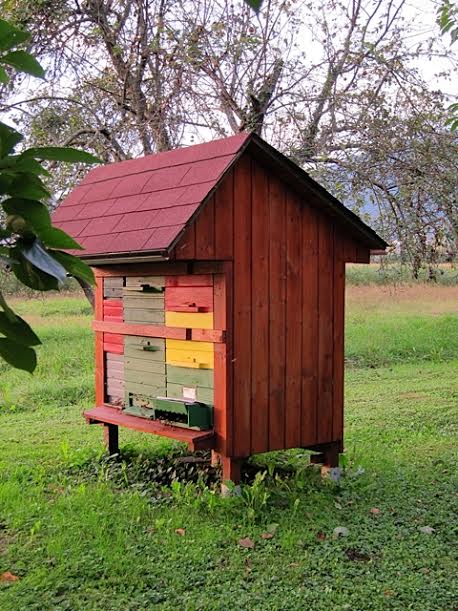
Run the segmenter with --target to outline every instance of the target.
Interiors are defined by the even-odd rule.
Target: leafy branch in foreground
[[[449,0],[444,0],[437,11],[437,22],[441,29],[441,34],[450,33],[451,41],[452,45],[458,38],[458,6]]]
[[[454,44],[458,38],[458,5],[448,0],[444,0],[437,11],[437,22],[440,27],[442,36],[449,33],[451,40],[451,44]],[[456,131],[458,128],[458,103],[453,103],[448,107],[449,117],[446,122],[446,125],[449,125],[452,131]]]
[[[46,160],[76,163],[99,163],[98,159],[86,152],[71,148],[53,147],[29,148],[16,153],[16,148],[24,137],[11,126],[0,121],[0,250],[0,263],[8,267],[23,284],[38,291],[60,289],[68,274],[93,285],[94,279],[91,269],[76,257],[63,251],[70,249],[81,249],[80,245],[65,232],[53,226],[46,202],[52,197],[41,177],[51,176],[41,163]],[[33,372],[37,362],[34,347],[42,343],[28,324],[11,309],[0,292],[0,357],[14,367]],[[16,48],[29,40],[29,34],[0,19],[0,83],[5,84],[9,82],[11,69],[44,79],[44,70],[34,57],[26,51]]]

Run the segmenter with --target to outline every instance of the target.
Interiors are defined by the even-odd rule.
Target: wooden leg
[[[118,426],[111,424],[104,424],[104,442],[107,448],[109,455],[119,454],[119,443]]]
[[[222,468],[222,481],[224,482],[230,480],[235,484],[239,484],[241,479],[241,467],[242,461],[239,459],[235,459],[228,457],[224,456],[220,456],[220,461]]]
[[[322,464],[325,469],[335,468],[339,466],[339,455],[341,451],[341,442],[333,442],[328,444],[324,444],[316,448],[320,452],[317,454],[312,454],[310,459],[313,464]]]
[[[211,450],[211,466],[214,467],[218,467],[221,463],[221,455],[215,451],[213,450]]]
[[[332,443],[323,451],[324,457],[324,466],[331,468],[335,468],[339,466],[339,456],[340,444],[336,443]]]

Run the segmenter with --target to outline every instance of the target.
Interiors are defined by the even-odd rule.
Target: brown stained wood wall
[[[280,448],[303,447],[343,440],[344,309],[345,261],[368,262],[369,251],[341,232],[337,223],[301,198],[270,171],[265,170],[257,161],[245,155],[236,163],[196,220],[181,238],[171,258],[178,260],[215,260],[232,262],[226,266],[227,282],[228,341],[226,357],[228,363],[227,378],[233,377],[225,396],[228,411],[224,448],[228,455],[239,457]]]

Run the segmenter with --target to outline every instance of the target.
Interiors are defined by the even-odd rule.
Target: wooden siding
[[[227,175],[195,224],[186,231],[172,255],[177,260],[206,259],[232,262],[226,265],[227,298],[228,326],[227,357],[231,356],[226,375],[217,374],[215,379],[234,381],[224,392],[217,385],[215,391],[227,406],[226,418],[218,415],[217,420],[223,422],[222,430],[217,432],[218,446],[231,456],[238,457],[282,448],[307,447],[343,440],[343,411],[345,262],[368,262],[369,251],[341,232],[337,222],[303,199],[255,160],[245,155]]]
[[[104,282],[125,275],[145,276],[149,274],[164,274],[172,291],[182,292],[183,276],[191,273],[196,287],[210,287],[212,280],[198,275],[215,273],[214,312],[215,330],[201,330],[200,333],[219,333],[214,349],[215,373],[215,417],[216,449],[227,456],[240,457],[271,450],[293,447],[310,447],[343,439],[344,316],[345,262],[367,262],[370,252],[341,231],[337,222],[297,195],[290,187],[248,155],[244,155],[228,173],[219,187],[178,242],[168,263],[135,264],[97,269],[100,303]],[[120,332],[117,324],[96,324],[100,352],[102,332]],[[212,337],[192,335],[192,340],[215,341]],[[104,371],[98,356],[98,377]],[[212,310],[206,301],[201,308]],[[168,329],[176,334],[181,329]]]

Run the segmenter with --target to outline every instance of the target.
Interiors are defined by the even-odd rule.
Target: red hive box
[[[54,214],[54,223],[71,234],[86,250],[74,252],[93,267],[97,280],[96,308],[94,326],[96,341],[96,406],[85,414],[89,422],[104,423],[109,451],[117,451],[119,425],[187,441],[191,449],[211,448],[223,465],[223,478],[238,481],[241,460],[255,453],[298,447],[319,451],[319,460],[335,467],[343,441],[344,311],[345,262],[368,263],[371,251],[384,251],[387,243],[311,178],[305,172],[254,134],[242,134],[225,139],[96,168],[75,188]]]

